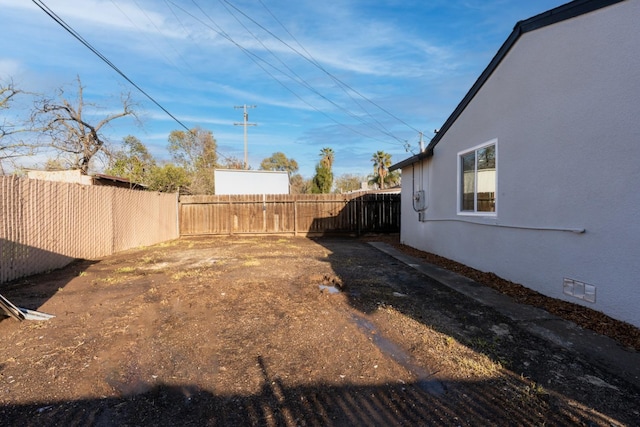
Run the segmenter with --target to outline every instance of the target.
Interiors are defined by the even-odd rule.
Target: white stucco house
[[[403,170],[401,239],[404,244],[452,259],[483,271],[488,271],[552,297],[578,303],[640,327],[640,29],[640,0],[577,0],[520,22],[427,147],[422,152],[390,167]]]

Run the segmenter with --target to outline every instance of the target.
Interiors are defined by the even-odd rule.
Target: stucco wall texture
[[[640,327],[640,33],[637,29],[640,1],[627,1],[523,34],[475,97],[438,143],[431,158],[403,168],[401,239],[405,244],[450,258],[483,271],[489,271],[549,296],[585,305]],[[495,216],[464,216],[457,212],[457,171],[458,153],[497,138],[497,212]],[[596,287],[595,303],[563,293],[563,282],[567,277]],[[421,222],[412,204],[412,195],[419,190],[425,190],[428,200],[428,207]]]

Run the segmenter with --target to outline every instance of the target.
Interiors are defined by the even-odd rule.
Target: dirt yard
[[[640,391],[575,354],[521,331],[511,320],[432,281],[360,240],[268,237],[211,237],[189,238],[127,252],[98,261],[79,261],[64,269],[2,286],[0,292],[19,306],[53,314],[57,317],[45,322],[0,320],[0,425],[168,425],[264,426],[423,425],[573,425],[596,426],[640,425]]]

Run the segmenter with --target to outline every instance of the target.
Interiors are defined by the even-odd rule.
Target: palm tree
[[[374,179],[376,179],[380,189],[384,189],[384,185],[385,179],[388,174],[388,169],[391,165],[391,155],[382,151],[378,151],[372,155],[371,161],[373,162],[374,174]]]
[[[320,151],[320,158],[321,156],[320,164],[324,167],[330,170],[332,169],[332,165],[334,161],[334,150],[331,148],[322,148]]]
[[[320,151],[320,160],[316,167],[316,173],[312,180],[312,187],[311,189],[312,193],[329,193],[333,183],[332,165],[334,161],[334,151],[330,148],[322,148]]]

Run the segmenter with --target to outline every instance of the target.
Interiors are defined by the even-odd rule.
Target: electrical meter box
[[[415,192],[414,193],[413,199],[414,209],[418,211],[422,211],[426,210],[427,206],[426,195],[424,190],[420,190]]]

